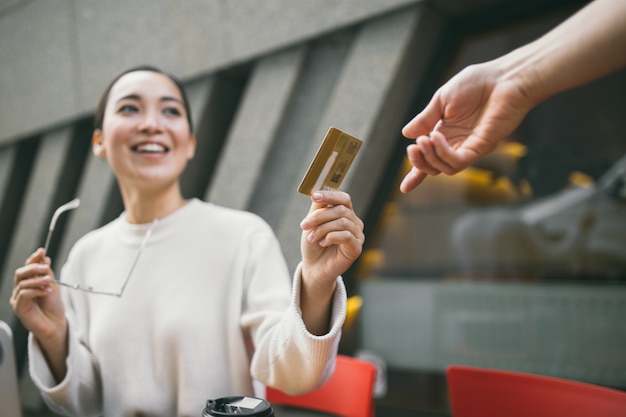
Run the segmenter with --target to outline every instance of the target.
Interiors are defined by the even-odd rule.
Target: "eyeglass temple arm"
[[[67,211],[77,208],[80,204],[80,198],[74,198],[74,199],[56,209],[52,217],[44,246],[44,251],[47,255],[48,248],[50,241],[52,233],[54,230],[57,221],[60,215]]]
[[[140,256],[150,237],[153,229],[157,224],[159,220],[155,218],[143,238],[137,253],[130,270],[118,296],[121,297],[121,295],[124,291],[129,281],[130,277],[136,266]]]

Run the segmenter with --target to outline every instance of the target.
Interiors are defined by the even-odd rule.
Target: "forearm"
[[[305,272],[304,270],[301,279],[300,307],[302,312],[302,318],[308,331],[315,335],[322,335],[327,333],[330,327],[330,322],[334,292],[336,288],[336,284],[334,281],[331,285],[308,283],[304,276]]]
[[[68,353],[68,332],[67,321],[65,327],[57,333],[46,337],[34,336],[37,340],[51,372],[55,378],[56,382],[59,383],[64,379],[67,372],[66,360]]]
[[[517,80],[523,85],[522,89],[527,95],[534,106],[558,93],[584,84],[613,72],[626,66],[626,0],[596,0],[585,7],[551,31],[535,41],[513,51],[494,61],[500,67],[505,78]]]

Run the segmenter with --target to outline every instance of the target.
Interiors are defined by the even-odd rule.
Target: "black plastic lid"
[[[202,415],[203,417],[218,416],[231,416],[235,415],[240,416],[269,417],[274,417],[274,413],[271,404],[266,400],[254,397],[234,396],[230,397],[225,397],[213,400],[208,400]]]

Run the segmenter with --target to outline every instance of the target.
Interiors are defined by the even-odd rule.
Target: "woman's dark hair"
[[[126,70],[116,76],[109,84],[104,91],[99,101],[94,118],[94,125],[95,129],[102,130],[105,110],[109,97],[110,91],[114,84],[123,76],[129,73],[140,71],[148,71],[158,73],[163,75],[170,79],[177,87],[182,97],[187,116],[188,123],[190,128],[190,132],[193,132],[193,126],[191,116],[191,112],[188,98],[182,83],[174,76],[156,67],[145,65],[141,65]]]

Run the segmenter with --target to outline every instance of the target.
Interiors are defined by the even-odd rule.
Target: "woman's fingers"
[[[301,226],[303,230],[308,231],[307,240],[312,243],[319,242],[321,246],[326,247],[335,244],[358,244],[364,240],[363,227],[363,223],[359,217],[355,214],[352,208],[352,203],[349,195],[345,193],[336,191],[325,191],[313,197],[314,203],[312,208],[306,218],[302,221]]]
[[[50,258],[47,257],[43,248],[39,248],[29,256],[25,262],[25,266],[26,265],[34,263],[45,263],[50,264]]]
[[[16,269],[14,276],[14,285],[10,301],[11,306],[17,312],[28,308],[26,304],[32,302],[35,298],[44,296],[53,292],[53,282],[54,282],[50,265],[50,260],[45,255],[44,250],[40,248],[28,257],[24,266]]]
[[[335,219],[344,217],[360,221],[352,209],[352,204],[350,196],[346,193],[338,191],[316,191],[311,196],[313,203],[307,217],[301,223],[301,229],[306,230],[314,228],[324,223]]]
[[[22,291],[31,290],[41,290],[47,293],[51,291],[52,287],[54,281],[51,275],[37,275],[39,276],[34,276],[20,280],[14,287],[13,292],[14,296],[18,294]]]
[[[21,282],[35,277],[52,276],[52,271],[49,264],[45,263],[31,263],[17,269],[16,269],[14,277],[14,286],[16,286]]]
[[[37,276],[20,280],[14,287],[11,295],[10,302],[11,306],[19,317],[32,309],[34,300],[38,298],[46,296],[50,294],[54,291],[53,286],[53,278],[49,275]]]
[[[307,240],[312,243],[318,242],[321,246],[326,247],[335,244],[341,244],[350,243],[350,239],[360,240],[363,236],[362,229],[358,223],[344,218],[340,218],[325,222],[312,229],[308,235]]]

